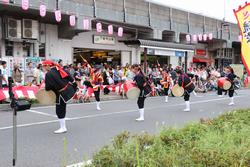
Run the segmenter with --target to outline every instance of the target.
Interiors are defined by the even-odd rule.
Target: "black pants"
[[[191,91],[189,94],[189,92],[185,90],[184,97],[184,98],[185,101],[189,101],[190,99],[190,95]]]
[[[233,97],[234,95],[234,89],[229,89],[228,93],[229,91],[229,97]]]
[[[59,97],[57,97],[56,112],[58,118],[61,119],[65,118],[66,114],[66,103],[63,101],[64,100]]]
[[[229,97],[233,97],[234,93],[234,89],[229,89],[228,92],[229,96]],[[220,88],[218,88],[218,95],[222,95],[223,91],[224,91],[226,90],[224,90]],[[226,91],[226,92],[227,92],[227,91]]]
[[[169,92],[168,94],[169,91],[169,88],[164,88],[164,95],[167,96],[168,96]]]
[[[99,87],[97,91],[94,91],[95,98],[97,102],[100,102],[100,89]]]
[[[143,109],[144,107],[144,102],[146,98],[147,97],[139,97],[137,101],[137,104],[139,109]]]

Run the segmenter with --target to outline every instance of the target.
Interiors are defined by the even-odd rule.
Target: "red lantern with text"
[[[190,35],[186,35],[186,41],[189,42],[191,41],[191,39]]]
[[[22,0],[22,9],[24,10],[28,10],[29,8],[29,0]]]
[[[211,33],[210,32],[208,38],[209,36],[209,40],[212,40],[213,38],[213,34]]]
[[[89,30],[90,28],[90,23],[89,19],[84,19],[83,22],[83,29],[85,30]]]
[[[123,29],[124,28],[120,27],[118,29],[118,35],[119,37],[123,37]]]
[[[44,5],[40,5],[40,15],[41,17],[45,17],[46,15],[46,6]]]
[[[57,22],[60,22],[62,18],[61,17],[61,11],[60,10],[56,10],[55,13],[55,17]]]
[[[109,25],[108,28],[108,33],[109,35],[113,35],[113,25]]]
[[[101,23],[97,23],[96,26],[96,31],[99,33],[103,32],[102,31],[102,24]]]
[[[70,26],[74,27],[76,23],[76,19],[75,15],[71,15],[70,18]]]

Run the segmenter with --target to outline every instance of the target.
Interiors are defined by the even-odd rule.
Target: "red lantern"
[[[45,17],[46,15],[46,6],[44,5],[40,5],[40,15],[41,17]]]
[[[97,23],[96,25],[96,29],[98,33],[101,33],[102,31],[102,24],[101,23]]]
[[[108,33],[109,35],[113,35],[113,25],[109,25],[108,28]]]
[[[123,37],[123,29],[124,28],[120,27],[118,29],[118,35],[119,37]]]
[[[85,30],[89,30],[90,28],[90,23],[89,19],[84,19],[83,22],[83,29]]]
[[[197,35],[192,35],[192,40],[193,42],[197,42]]]
[[[29,0],[22,0],[22,9],[24,10],[28,10],[29,8]]]
[[[186,35],[186,41],[189,42],[191,41],[191,39],[190,35]]]
[[[210,32],[208,36],[210,41],[211,40],[213,39],[213,34],[211,33]]]
[[[74,27],[76,23],[76,19],[75,15],[71,15],[70,18],[70,26]]]
[[[206,41],[207,41],[207,34],[203,34],[203,40]]]
[[[60,22],[62,18],[61,17],[61,11],[60,10],[56,10],[55,13],[55,17],[57,22]]]

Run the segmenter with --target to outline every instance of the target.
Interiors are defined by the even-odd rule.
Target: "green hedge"
[[[250,110],[240,110],[236,111],[230,112],[213,120],[207,120],[201,119],[200,123],[192,124],[188,125],[181,129],[173,129],[167,128],[161,130],[160,134],[154,136],[146,133],[138,135],[132,135],[128,132],[125,132],[119,135],[114,138],[112,144],[104,147],[93,156],[93,163],[88,167],[205,167],[203,166],[212,167],[236,167],[240,166],[245,167],[250,166]]]

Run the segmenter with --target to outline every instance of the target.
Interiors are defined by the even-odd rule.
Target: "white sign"
[[[175,52],[174,51],[164,50],[155,50],[155,55],[168,56],[175,56]]]
[[[115,37],[106,36],[102,36],[94,35],[94,38],[93,43],[96,44],[113,45],[115,45]]]

